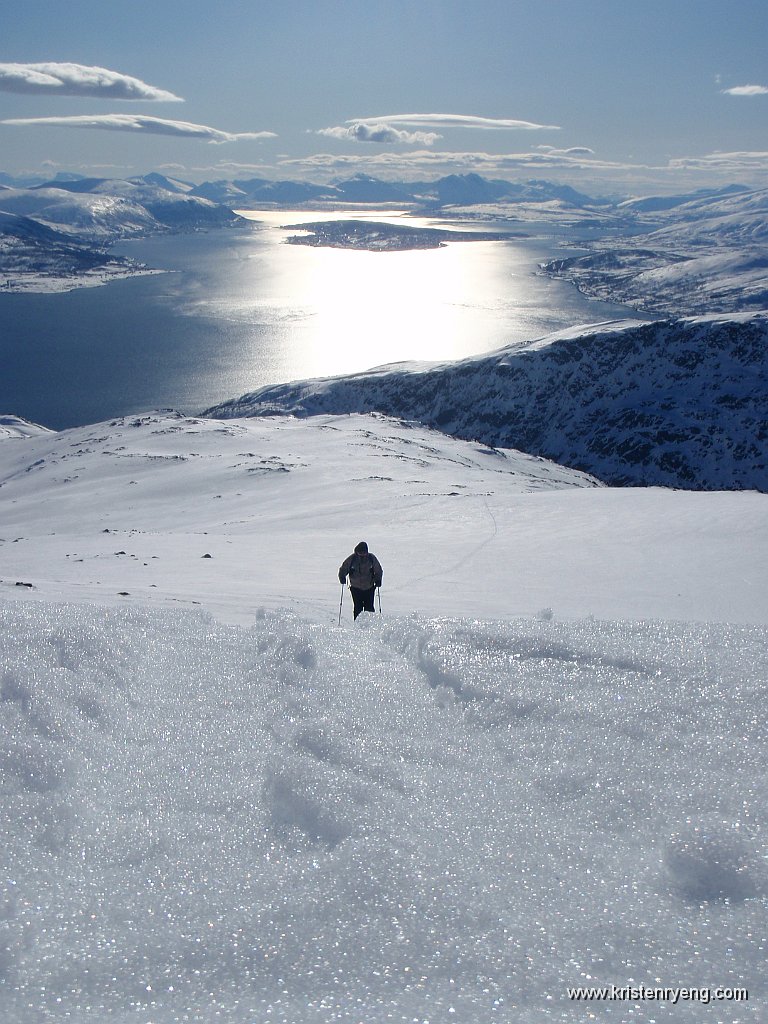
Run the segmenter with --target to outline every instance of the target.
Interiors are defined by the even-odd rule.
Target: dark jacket
[[[348,575],[350,586],[362,589],[368,589],[381,586],[383,575],[382,567],[375,555],[370,552],[360,554],[354,553],[346,558],[339,569],[339,580],[343,585]]]

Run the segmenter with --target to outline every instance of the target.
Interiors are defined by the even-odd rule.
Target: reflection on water
[[[372,252],[285,245],[284,239],[297,230],[285,225],[355,216],[347,210],[333,214],[302,211],[249,212],[249,228],[201,235],[157,237],[121,245],[115,249],[174,272],[58,296],[0,296],[0,342],[11,373],[0,382],[0,412],[12,412],[59,427],[159,406],[172,406],[191,412],[269,383],[360,371],[384,363],[408,360],[443,361],[481,353],[510,343],[529,340],[569,325],[631,315],[625,308],[587,301],[569,285],[536,275],[537,262],[552,255],[555,243],[543,238],[453,243],[434,250]],[[402,213],[371,210],[357,216],[396,224]],[[431,220],[408,218],[408,223],[430,226]]]

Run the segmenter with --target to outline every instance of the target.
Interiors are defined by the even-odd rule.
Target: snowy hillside
[[[239,222],[239,218],[227,208],[177,190],[169,180],[168,187],[142,179],[131,181],[106,180],[80,181],[27,189],[4,188],[0,193],[0,280],[7,291],[60,291],[103,283],[121,277],[148,272],[146,268],[132,260],[108,256],[106,248],[118,240],[171,231],[188,231],[226,226]]]
[[[135,237],[156,229],[157,225],[153,218],[143,206],[121,196],[74,194],[59,188],[6,191],[0,194],[0,208],[6,212],[24,215],[40,223],[92,244],[104,245],[123,237]]]
[[[11,439],[20,439],[45,435],[52,436],[55,432],[41,425],[36,424],[13,415],[0,415],[0,441]]]
[[[700,489],[768,489],[766,452],[768,413],[768,314],[692,318],[645,323],[622,322],[570,329],[525,345],[511,346],[491,354],[434,366],[400,364],[350,376],[267,387],[207,411],[212,416],[288,414],[300,415],[376,411],[419,421],[456,436],[521,449],[594,474],[606,482],[623,485],[656,485]]]
[[[693,252],[684,256],[676,246],[674,249],[646,248],[603,250],[584,256],[563,258],[547,262],[542,268],[551,276],[567,278],[593,299],[621,302],[648,312],[678,313],[705,310],[714,312],[768,308],[768,252],[765,248],[705,249],[704,254]]]
[[[54,229],[30,217],[7,213],[0,210],[0,287],[6,292],[53,292],[69,290],[74,287],[92,287],[127,276],[154,273],[143,264],[127,257],[109,255],[106,251],[78,243],[68,234]]]
[[[620,205],[619,210],[634,213],[638,219],[628,238],[603,239],[588,244],[589,254],[552,260],[542,266],[545,273],[569,280],[590,297],[624,303],[649,313],[678,315],[753,310],[768,307],[768,191],[725,191],[697,197],[678,197],[686,202],[641,200]]]
[[[768,651],[768,495],[607,488],[554,464],[375,416],[209,420],[164,412],[47,434],[16,421],[0,448],[3,584],[0,605],[0,833],[4,853],[0,923],[0,1015],[9,1022],[211,1024],[461,1021],[465,1024],[551,1024],[567,1020],[760,1024],[768,991],[765,956],[768,744],[762,711]],[[384,563],[383,612],[352,623],[347,596],[340,629],[337,565],[363,535]],[[645,987],[654,995],[572,1000],[572,986]]]
[[[71,201],[97,206],[99,198],[117,206],[119,202],[139,209],[145,217],[149,217],[146,228],[137,232],[142,234],[172,229],[186,231],[207,228],[230,226],[239,222],[240,218],[230,210],[205,198],[193,194],[191,189],[186,190],[178,183],[157,174],[130,179],[88,179],[58,184],[58,190],[68,193]],[[133,231],[129,216],[124,226],[119,215],[113,218],[113,238],[128,237]],[[48,191],[44,188],[36,191]]]
[[[757,528],[754,518],[765,506],[761,496],[687,494],[664,491],[633,492],[599,487],[591,478],[534,457],[457,440],[416,425],[364,416],[227,420],[189,419],[165,413],[117,420],[0,445],[0,498],[3,520],[3,577],[7,593],[18,596],[17,582],[33,584],[24,595],[44,599],[74,599],[168,605],[201,603],[229,621],[250,622],[256,606],[294,607],[325,622],[336,618],[339,593],[335,570],[359,536],[374,531],[387,546],[399,537],[387,567],[385,597],[389,613],[427,612],[497,617],[552,609],[555,614],[635,618],[654,616],[753,622],[764,621],[757,591],[743,582],[754,577],[753,553],[743,542]],[[698,536],[702,563],[692,571],[685,539],[689,532]],[[711,532],[701,520],[714,513],[719,526]],[[572,549],[574,532],[580,533],[583,553]]]

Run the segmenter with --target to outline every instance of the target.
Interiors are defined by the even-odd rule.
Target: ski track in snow
[[[475,548],[456,562],[446,566],[441,566],[440,570],[413,578],[409,584],[415,584],[439,577],[461,568],[470,562],[479,552],[490,544],[498,536],[498,528],[496,520],[488,504],[487,499],[483,496],[483,502],[487,513],[492,523],[492,531],[488,536],[479,542]]]

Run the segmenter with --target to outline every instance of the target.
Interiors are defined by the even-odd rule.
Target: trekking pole
[[[344,585],[342,582],[341,587],[341,591],[339,611],[339,615],[338,624],[341,625],[341,621],[342,609],[344,589]]]
[[[377,587],[378,600],[379,610],[379,614],[382,614],[381,607],[381,588]]]

